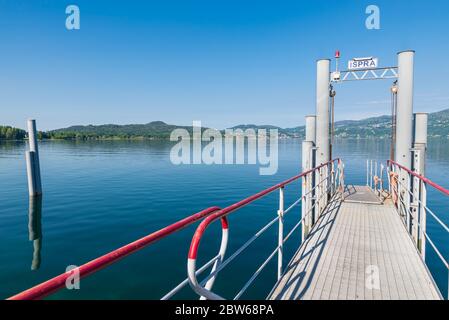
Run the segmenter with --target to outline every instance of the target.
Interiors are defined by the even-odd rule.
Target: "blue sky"
[[[396,65],[396,52],[406,49],[416,49],[415,111],[433,111],[449,108],[448,58],[449,46],[448,24],[449,0],[403,1],[322,0],[318,1],[254,1],[216,0],[200,1],[178,0],[151,1],[35,0],[0,0],[0,123],[24,127],[27,118],[35,117],[41,130],[53,129],[75,124],[142,123],[159,120],[175,124],[189,125],[194,120],[201,120],[205,126],[221,128],[242,123],[268,124],[291,127],[303,124],[305,115],[315,112],[315,62],[317,58],[332,57],[335,49],[341,50],[343,61],[360,56],[378,56],[382,66]],[[389,113],[389,81],[348,83],[337,89],[336,119],[355,119]],[[65,28],[65,7],[70,4],[77,4],[81,11],[81,30],[69,31]],[[365,8],[371,4],[379,5],[381,12],[381,30],[366,30],[365,25]]]

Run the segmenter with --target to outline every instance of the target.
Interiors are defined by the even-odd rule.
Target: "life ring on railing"
[[[373,180],[374,180],[375,191],[376,190],[377,190],[378,183],[379,185],[381,181],[381,180],[378,176],[374,176]]]
[[[221,217],[222,234],[222,238],[219,251],[218,258],[214,264],[210,273],[210,274],[214,274],[206,283],[204,287],[198,282],[196,275],[196,265],[198,249],[201,238],[209,224],[215,220],[210,217],[206,218],[198,227],[193,237],[188,257],[187,270],[190,285],[195,292],[201,297],[201,300],[224,300],[224,298],[212,292],[211,290],[217,276],[217,269],[223,261],[227,249],[229,234],[229,225],[227,216]]]
[[[344,192],[344,165],[340,158],[339,160],[338,158],[337,163],[338,173],[339,185],[338,190],[342,195]]]
[[[397,192],[398,188],[398,174],[394,172],[390,172],[390,179],[392,198],[393,202],[396,207],[398,206],[398,196]]]

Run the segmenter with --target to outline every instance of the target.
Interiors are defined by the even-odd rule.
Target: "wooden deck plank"
[[[354,210],[351,211],[354,217],[354,222],[356,226],[352,234],[352,246],[351,259],[351,263],[349,271],[349,283],[347,293],[347,299],[351,300],[355,300],[357,297],[357,285],[358,267],[359,251],[358,249],[360,245],[359,242],[359,237],[356,236],[360,231],[360,224],[362,216],[360,215],[354,214]]]
[[[356,282],[351,283],[350,278],[351,270],[351,266],[353,262],[353,257],[352,257],[354,245],[355,232],[350,229],[348,235],[347,248],[348,256],[345,258],[344,263],[341,282],[340,282],[338,290],[338,299],[347,299],[349,289],[352,285],[355,286]],[[353,225],[357,216],[351,211],[350,221],[351,225]]]
[[[338,273],[337,266],[337,260],[342,256],[341,253],[342,248],[340,244],[343,233],[345,228],[345,224],[341,224],[341,227],[334,232],[338,232],[338,237],[336,242],[331,242],[323,249],[325,250],[330,247],[332,248],[331,255],[325,255],[325,259],[330,259],[330,265],[326,273],[326,277],[321,295],[321,299],[335,299],[335,297],[332,297],[333,289],[332,291],[332,286],[335,281],[339,281],[339,279],[335,279],[335,275]]]
[[[268,299],[301,300],[349,300],[364,299],[368,300],[395,299],[437,299],[441,298],[426,268],[393,206],[388,203],[384,205],[373,204],[369,196],[368,203],[342,201],[341,196],[335,198],[313,229],[305,244],[300,247],[280,280],[273,289]],[[379,287],[371,288],[366,285],[370,275],[370,266],[379,271]],[[364,191],[357,199],[365,198],[366,192]]]
[[[383,245],[381,245],[383,237],[380,236],[382,229],[376,222],[378,220],[373,214],[369,214],[369,219],[370,223],[373,227],[373,235],[375,243],[375,248],[376,258],[379,265],[384,265],[386,268],[379,269],[381,290],[380,291],[380,299],[385,300],[389,300],[393,299],[391,293],[394,288],[391,287],[396,285],[393,279],[389,278],[389,273],[391,272],[390,263],[386,263],[386,259],[385,258],[384,253],[381,249]],[[379,299],[379,297],[376,298]]]
[[[349,185],[345,187],[345,191],[343,195],[345,202],[350,203],[354,203],[375,204],[382,204],[382,202],[371,189],[367,186],[357,186]]]
[[[395,274],[395,264],[391,261],[390,257],[391,251],[387,249],[389,245],[389,241],[392,241],[386,236],[381,236],[379,242],[379,246],[382,253],[383,265],[386,267],[381,271],[381,275],[385,273],[385,277],[380,279],[385,283],[387,283],[388,287],[389,297],[384,297],[387,299],[398,300],[400,296],[398,289],[398,282],[397,278]],[[384,225],[384,219],[378,219],[374,218],[373,220],[378,230],[384,230],[385,226]]]
[[[334,270],[334,266],[332,264],[337,251],[339,247],[336,243],[339,243],[342,236],[341,230],[337,230],[332,234],[334,235],[329,242],[329,245],[324,247],[323,261],[322,274],[322,281],[321,285],[314,288],[314,295],[319,299],[328,299],[330,294],[330,289],[331,283],[329,279],[332,275],[332,270]],[[322,265],[317,262],[318,268]],[[336,213],[333,219],[337,219]],[[340,201],[339,199],[335,199],[336,201]]]

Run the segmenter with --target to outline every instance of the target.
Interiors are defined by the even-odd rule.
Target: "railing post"
[[[324,173],[324,177],[325,181],[324,192],[325,194],[324,199],[325,203],[324,207],[326,207],[328,202],[329,194],[330,180],[329,173],[329,165],[327,164],[323,167]]]
[[[314,172],[314,182],[313,184],[315,189],[314,190],[314,222],[317,223],[315,222],[319,219],[320,213],[320,208],[321,204],[320,197],[320,169],[319,169]]]
[[[335,178],[335,168],[333,160],[331,163],[331,179],[330,177],[331,183],[331,196],[332,198],[335,192],[336,188],[335,184],[337,180]]]
[[[408,191],[407,188],[410,190],[411,182],[411,175],[407,172],[405,172],[406,180],[406,184],[404,189],[403,187],[404,199],[404,205],[407,216],[407,229],[410,235],[412,232],[412,224],[411,209],[410,202],[411,196]]]
[[[317,213],[317,220],[320,218],[322,210],[322,169],[321,167],[318,171],[317,188],[317,198],[318,205],[316,215]]]
[[[425,177],[426,157],[426,153],[428,138],[428,114],[424,113],[416,113],[414,116],[414,142],[413,146],[417,153],[414,158],[414,171]],[[419,179],[415,179],[414,184],[417,183],[418,192],[417,196],[419,200],[418,202],[418,206],[416,215],[419,222],[418,243],[418,247],[424,260],[425,260],[426,228],[426,184]]]
[[[397,177],[398,181],[396,186],[397,190],[397,201],[398,211],[400,216],[403,221],[404,225],[407,226],[407,214],[404,210],[404,202],[402,189],[403,187],[403,183],[401,182],[402,176],[402,169],[401,167],[397,167]]]
[[[310,175],[310,187],[311,193],[309,199],[309,209],[311,217],[311,224],[312,226],[316,223],[318,214],[316,213],[318,212],[317,207],[318,206],[317,197],[318,190],[317,189],[317,176],[318,174],[315,169]],[[311,160],[311,168],[316,168],[316,147],[312,147]]]
[[[379,196],[382,196],[384,190],[384,186],[383,182],[384,182],[383,178],[384,176],[384,169],[385,169],[383,164],[381,164],[380,173],[379,181],[380,183],[380,189]]]
[[[366,185],[369,186],[369,159],[367,159],[366,168]]]
[[[398,202],[399,210],[400,215],[403,220],[404,225],[407,226],[407,217],[405,212],[404,214],[404,202],[402,189],[403,187],[403,183],[406,182],[402,180],[403,176],[402,175],[402,168],[400,167],[398,167],[397,172],[398,176],[397,191]]]
[[[306,204],[305,208],[307,216],[306,220],[308,221],[308,225],[310,226],[310,229],[315,225],[314,218],[313,197],[313,191],[312,193],[314,174],[312,173],[307,176],[307,187],[306,189],[308,194],[306,196]]]
[[[283,232],[284,228],[283,227],[284,205],[284,187],[282,187],[278,190],[280,191],[279,196],[279,208],[278,212],[279,220],[278,243],[278,271],[277,276],[278,274],[278,280],[282,277],[283,269],[283,245],[284,239]]]
[[[399,191],[400,193],[399,174],[399,168],[395,165],[393,165],[394,179],[393,178],[394,186],[394,197],[395,195],[394,202],[395,206],[398,210],[398,211],[399,216],[402,220],[403,218],[401,211],[402,209],[400,200],[400,196]]]
[[[344,165],[342,161],[340,159],[338,163],[339,173],[339,185],[340,191],[342,194],[343,195],[345,191],[344,171]]]
[[[393,198],[392,179],[392,178],[391,174],[394,173],[394,168],[390,162],[388,162],[387,165],[387,170],[388,187],[389,193],[392,197],[393,200]]]
[[[374,174],[373,179],[374,180],[375,177],[379,177],[377,173],[377,161],[374,161]],[[377,180],[373,181],[373,182],[374,184],[374,192],[377,193]]]
[[[420,222],[420,246],[419,246],[422,257],[425,262],[426,256],[426,219],[427,213],[426,209],[427,203],[427,186],[425,182],[421,181],[420,182],[420,194],[419,192],[420,202],[419,216]]]
[[[302,243],[303,243],[308,233],[308,220],[307,216],[308,212],[308,199],[307,201],[308,195],[308,178],[306,174],[302,179],[302,187],[301,192],[302,190],[301,210],[302,228],[301,226],[302,231],[302,235],[301,239]]]
[[[415,242],[418,249],[420,248],[419,234],[418,232],[419,216],[420,204],[419,206],[420,196],[420,188],[421,186],[420,181],[417,177],[413,177],[411,182],[412,190],[412,194],[410,208],[410,212],[413,214],[411,224],[412,232],[412,236]],[[420,169],[420,164],[421,152],[417,149],[413,149],[413,171],[418,174],[421,174]]]

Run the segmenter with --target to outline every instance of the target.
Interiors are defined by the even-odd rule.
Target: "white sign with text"
[[[373,69],[378,67],[378,58],[371,57],[367,57],[365,58],[355,58],[349,61],[348,64],[348,69],[351,70],[369,69]]]

